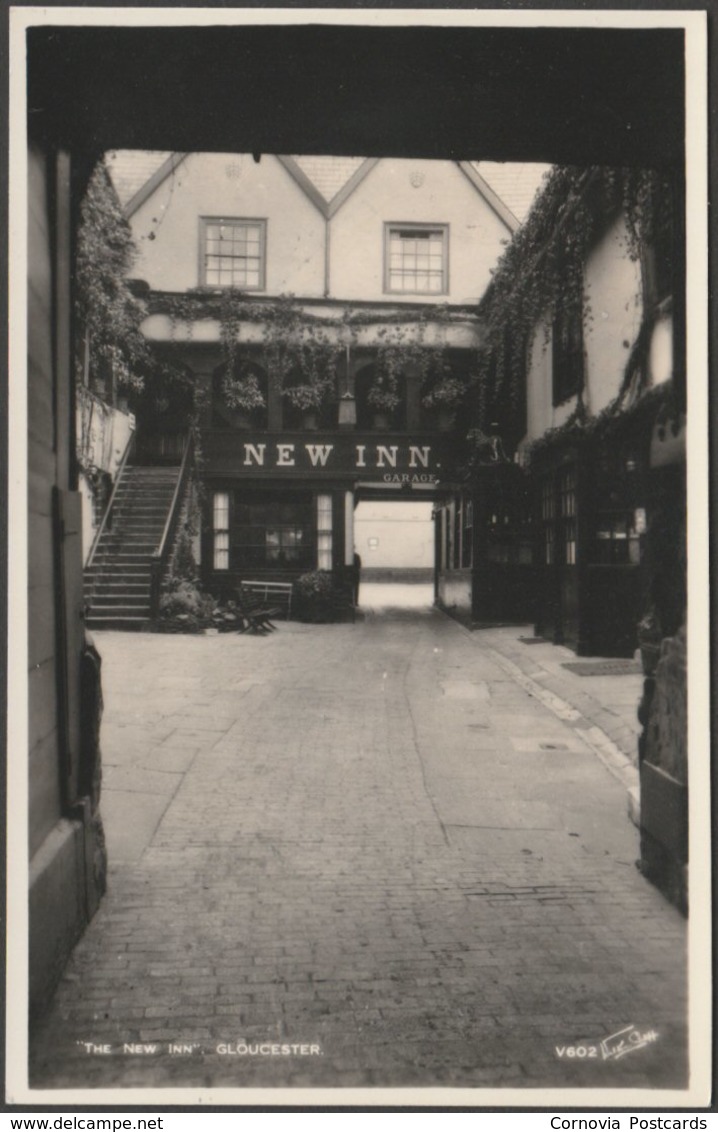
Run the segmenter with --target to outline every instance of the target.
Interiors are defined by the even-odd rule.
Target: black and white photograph
[[[92,8],[11,8],[9,520],[8,994],[5,1101],[9,1104],[324,1104],[656,1108],[709,1105],[711,1081],[708,560],[708,374],[706,13],[698,10]]]

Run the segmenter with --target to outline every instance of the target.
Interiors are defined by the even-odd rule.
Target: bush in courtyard
[[[195,633],[202,632],[212,613],[208,608],[208,597],[204,595],[190,582],[182,579],[169,578],[166,591],[161,597],[157,629],[162,632],[176,632]]]
[[[329,571],[321,570],[315,570],[301,575],[294,584],[293,601],[293,606],[300,621],[317,623],[328,622],[333,619],[333,601],[335,594],[335,585],[333,577]]]

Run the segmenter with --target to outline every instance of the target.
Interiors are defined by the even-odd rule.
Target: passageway
[[[421,599],[413,611],[366,587],[363,622],[321,626],[281,623],[269,637],[96,634],[104,660],[104,812],[111,863],[109,894],[81,942],[32,1047],[32,1081],[36,1087],[458,1086],[530,1089],[557,1085],[590,1089],[683,1087],[686,1077],[684,920],[636,871],[637,832],[627,819],[625,793],[568,720],[560,719],[512,678],[494,651]]]

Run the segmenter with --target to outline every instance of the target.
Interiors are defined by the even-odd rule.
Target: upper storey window
[[[385,229],[385,292],[413,294],[446,294],[448,290],[448,225],[400,224],[386,224]]]
[[[577,394],[583,385],[584,367],[583,313],[580,303],[575,303],[560,310],[554,317],[552,336],[552,363],[553,405],[557,406]]]
[[[201,218],[201,245],[200,264],[201,284],[208,286],[237,288],[243,290],[261,290],[265,288],[266,221],[250,219]]]

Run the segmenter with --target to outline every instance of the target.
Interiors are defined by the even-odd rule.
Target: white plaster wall
[[[140,253],[131,274],[148,282],[155,290],[182,291],[200,285],[200,217],[267,219],[267,265],[265,294],[293,293],[299,296],[321,297],[324,293],[325,245],[325,222],[321,214],[274,155],[263,155],[259,164],[249,155],[198,153],[189,154],[129,220]]]
[[[576,398],[572,398],[555,408],[552,403],[552,346],[550,333],[544,321],[537,325],[528,350],[527,381],[527,425],[526,442],[529,443],[539,437],[548,429],[562,424],[575,408]]]
[[[662,384],[671,378],[673,373],[673,320],[670,312],[656,322],[651,339],[649,353],[649,368],[651,384],[656,385]]]
[[[489,270],[494,266],[503,250],[502,240],[509,240],[509,230],[469,181],[456,163],[449,161],[384,158],[374,167],[356,191],[341,207],[332,220],[330,247],[330,294],[337,299],[402,300],[402,295],[384,293],[384,222],[449,224],[449,293],[444,295],[404,295],[407,301],[474,303],[482,296],[490,280]],[[412,173],[424,178],[419,188],[411,184]]]
[[[93,543],[96,531],[94,524],[93,491],[83,472],[79,475],[78,488],[81,497],[82,515],[82,544],[83,564],[86,564],[89,553]]]
[[[101,425],[97,423],[92,427],[92,444],[86,451],[86,457],[97,467],[109,473],[114,481],[127,445],[135,427],[134,416],[107,405],[96,398],[102,408],[102,416]],[[82,502],[82,532],[83,564],[87,560],[96,532],[93,498],[93,491],[84,471],[80,472],[78,488]],[[82,406],[78,404],[76,410],[76,425],[78,437],[82,435]]]
[[[642,313],[641,274],[640,263],[631,260],[628,251],[625,219],[619,218],[588,257],[585,274],[585,286],[591,315],[584,327],[585,377],[584,402],[590,414],[598,414],[618,393],[630,353],[639,332]],[[527,431],[524,443],[530,443],[549,429],[561,426],[577,406],[575,396],[557,406],[553,406],[552,375],[552,347],[550,330],[544,321],[537,325],[529,351],[527,378]]]
[[[591,316],[584,330],[587,377],[584,399],[590,414],[598,414],[618,393],[630,353],[639,332],[642,312],[641,262],[632,261],[628,253],[628,236],[624,217],[620,217],[608,231],[586,261],[586,290]]]
[[[434,531],[431,502],[390,502],[365,500],[359,503],[355,511],[354,524],[355,550],[361,555],[362,567],[402,568],[432,568],[434,563]],[[368,541],[373,538],[379,539],[376,549],[371,549]]]

